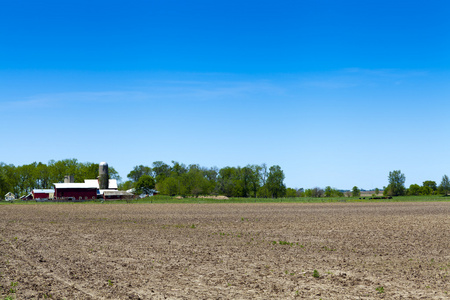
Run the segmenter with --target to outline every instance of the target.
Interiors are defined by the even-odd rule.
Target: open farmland
[[[283,203],[209,204],[70,204],[4,205],[0,207],[0,292],[3,299],[10,295],[14,299],[40,299],[48,297],[56,299],[254,299],[298,298],[310,299],[448,299],[450,291],[450,202],[428,203],[353,203],[314,204]]]

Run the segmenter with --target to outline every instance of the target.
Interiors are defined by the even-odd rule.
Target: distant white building
[[[14,201],[16,197],[15,196],[12,192],[8,192],[5,196],[5,201]]]

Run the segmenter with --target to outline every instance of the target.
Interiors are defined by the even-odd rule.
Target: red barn
[[[70,198],[74,200],[88,200],[97,198],[97,185],[87,182],[82,183],[54,183],[55,189],[55,195],[56,199]]]

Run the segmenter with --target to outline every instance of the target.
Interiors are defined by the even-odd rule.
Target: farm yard
[[[399,203],[316,203],[156,204],[47,204],[3,205],[0,210],[0,299],[256,299],[448,299],[450,291],[450,202],[403,202]]]

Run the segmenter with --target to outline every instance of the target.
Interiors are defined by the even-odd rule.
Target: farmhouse
[[[7,201],[11,201],[15,200],[15,196],[12,192],[8,192],[5,196],[5,200]]]

